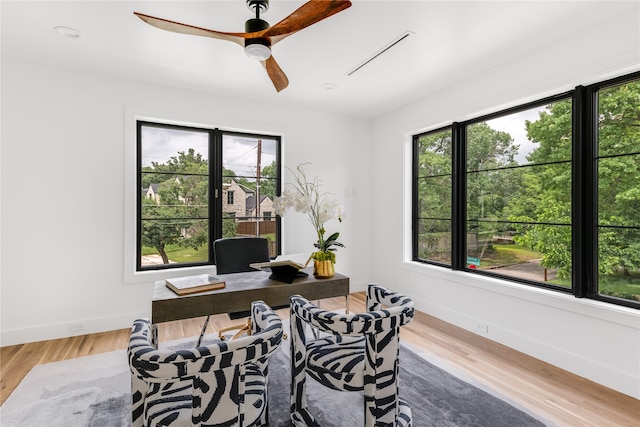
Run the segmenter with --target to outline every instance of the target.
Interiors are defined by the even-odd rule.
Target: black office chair
[[[266,262],[270,261],[268,243],[268,239],[261,237],[234,237],[230,238],[222,238],[214,241],[213,245],[214,261],[216,268],[217,274],[223,274],[255,271],[250,265],[251,263]],[[232,330],[239,330],[234,337],[251,330],[250,319],[246,324],[233,326],[218,330],[219,338],[224,339],[223,333]],[[228,314],[233,319],[249,316],[250,311]],[[198,342],[200,344],[210,319],[210,316],[207,316]]]
[[[270,261],[268,243],[267,238],[257,237],[234,237],[232,238],[224,238],[216,240],[213,244],[214,254],[214,261],[216,268],[218,274],[222,274],[255,271],[248,265],[252,263],[265,262]]]

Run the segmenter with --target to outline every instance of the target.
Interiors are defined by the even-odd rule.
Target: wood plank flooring
[[[487,386],[560,426],[625,427],[640,427],[640,401],[570,373],[447,323],[423,313],[417,312],[414,321],[401,329],[401,339],[412,346],[445,361],[454,368],[460,370]],[[1,382],[0,403],[3,403],[34,365],[127,348],[129,329],[115,331],[0,348],[0,372]],[[159,324],[159,339],[165,341],[198,334],[205,318],[198,318],[181,321]],[[209,332],[238,322],[231,322],[226,315],[211,316]],[[364,293],[351,294],[350,311],[364,311]],[[334,298],[322,301],[323,308],[332,309],[344,308],[344,298]],[[289,318],[288,308],[277,312],[283,318]]]

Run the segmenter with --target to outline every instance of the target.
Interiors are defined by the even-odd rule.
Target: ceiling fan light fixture
[[[245,39],[245,52],[248,57],[254,60],[263,61],[268,59],[271,55],[270,44],[268,40],[264,39],[257,38],[255,39]]]

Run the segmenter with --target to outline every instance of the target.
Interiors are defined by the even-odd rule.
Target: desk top
[[[216,276],[225,281],[226,286],[222,289],[179,296],[166,287],[164,279],[155,283],[152,305],[152,322],[156,323],[210,315],[215,314],[249,311],[253,301],[261,300],[272,307],[284,306],[289,305],[289,298],[293,295],[301,295],[308,299],[312,300],[349,295],[349,277],[338,274],[329,279],[318,279],[313,276],[311,268],[304,270],[310,274],[306,277],[297,278],[290,284],[269,279],[270,272],[259,271],[225,274],[220,274]]]

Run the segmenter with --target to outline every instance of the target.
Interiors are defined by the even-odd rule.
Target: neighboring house
[[[147,189],[143,189],[143,193],[145,194],[147,198],[155,200],[158,205],[160,202],[160,196],[159,192],[160,184],[154,183],[152,183]],[[178,196],[178,199],[184,203],[185,202],[185,198],[181,196]],[[175,181],[175,182],[179,184],[180,182],[180,178],[176,176]]]
[[[259,216],[266,220],[270,220],[274,219],[273,214],[273,202],[270,197],[263,195],[260,196]],[[246,216],[250,218],[254,218],[259,215],[256,211],[256,198],[254,194],[252,194],[247,197],[246,202]]]
[[[224,213],[230,214],[237,219],[244,219],[248,220],[256,217],[256,198],[254,190],[238,183],[232,179],[231,183],[223,185],[223,190],[222,209]],[[266,220],[275,219],[273,215],[273,201],[270,197],[262,195],[260,198],[260,215]]]
[[[152,199],[156,201],[156,203],[159,203],[160,199],[159,190],[159,184],[152,184],[146,189],[145,194],[147,198]]]
[[[255,191],[245,186],[238,183],[232,179],[230,184],[224,184],[223,189],[223,212],[230,214],[238,220],[250,220],[256,218],[256,214]],[[260,206],[259,215],[266,220],[272,220],[276,218],[273,215],[273,201],[269,196],[262,195],[260,198]],[[147,198],[155,200],[156,203],[160,203],[159,184],[151,184],[147,189],[143,189],[143,193]]]

